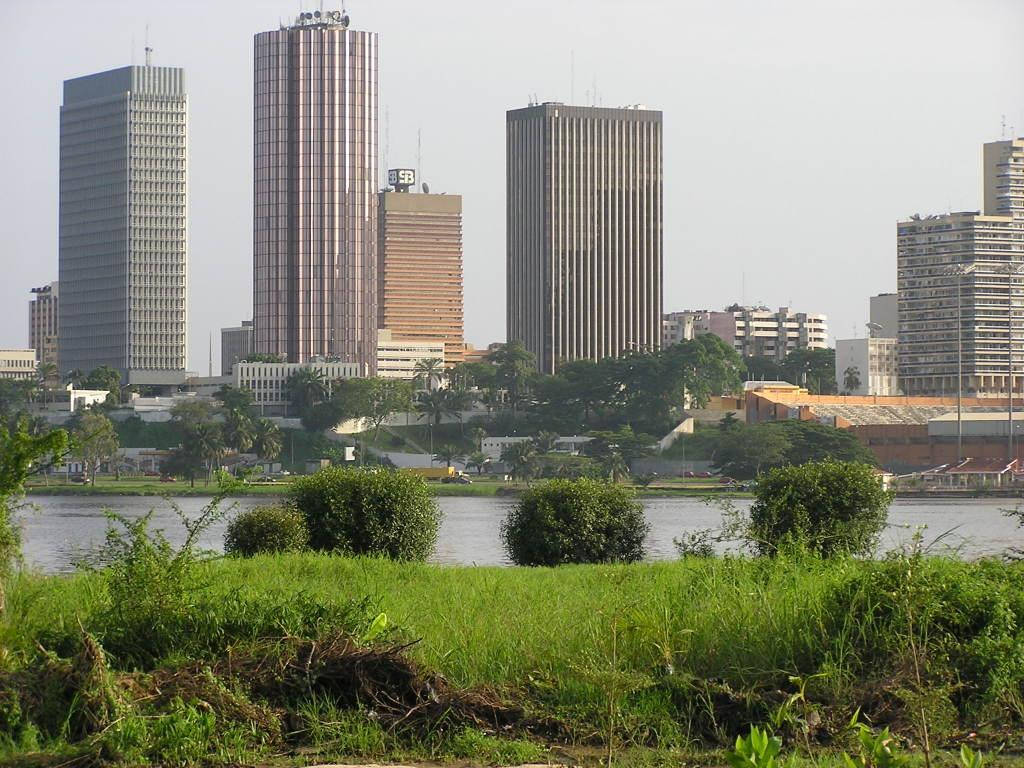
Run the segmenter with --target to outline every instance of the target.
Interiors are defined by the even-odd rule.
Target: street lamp
[[[963,277],[972,273],[977,269],[977,265],[972,263],[968,265],[959,264],[951,267],[944,271],[944,274],[956,277],[957,297],[956,307],[957,327],[957,464],[963,461],[962,438],[962,384],[963,380],[962,359],[962,305],[961,298]]]

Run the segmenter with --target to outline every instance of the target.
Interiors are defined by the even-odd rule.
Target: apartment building
[[[663,332],[665,344],[676,343],[709,333],[716,335],[732,347],[742,356],[765,356],[780,362],[791,352],[800,349],[823,349],[827,347],[828,332],[826,315],[798,313],[784,307],[775,312],[763,307],[745,307],[734,305],[722,311],[694,310],[669,313],[663,317]]]
[[[639,105],[619,109],[573,106],[550,102],[509,111],[506,116],[507,156],[507,329],[509,341],[520,341],[535,356],[540,372],[553,373],[561,361],[613,357],[628,351],[660,348],[662,340],[662,232],[663,210],[662,113]]]
[[[288,379],[296,370],[305,369],[316,371],[322,376],[329,396],[334,382],[339,379],[359,377],[362,367],[357,363],[321,360],[315,358],[305,363],[253,363],[243,362],[234,364],[231,383],[236,388],[246,388],[252,392],[254,404],[266,412],[268,408],[270,413],[283,413],[290,401],[287,384]]]
[[[29,347],[35,349],[37,363],[47,363],[58,364],[58,316],[59,282],[55,281],[47,285],[31,289],[33,297],[29,304]]]
[[[899,300],[899,366],[902,389],[909,395],[944,396],[958,391],[958,371],[962,371],[961,389],[971,396],[996,397],[1022,391],[1024,356],[1024,202],[1024,139],[988,143],[983,148],[984,211],[966,211],[942,215],[916,216],[897,224],[897,276]]]
[[[120,371],[127,384],[174,386],[184,382],[187,353],[187,132],[188,104],[183,69],[150,65],[121,68],[65,81],[60,116],[59,265],[59,362],[62,373],[106,365]]]

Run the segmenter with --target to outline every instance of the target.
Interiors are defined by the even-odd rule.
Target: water
[[[152,527],[162,529],[171,541],[179,544],[186,534],[175,512],[165,500],[146,497],[33,496],[20,515],[23,529],[23,548],[27,564],[46,572],[70,571],[78,558],[102,543],[108,524],[102,512],[106,507],[133,518],[154,510]],[[917,527],[926,525],[925,542],[931,542],[946,532],[939,545],[957,547],[961,557],[971,558],[1001,553],[1010,547],[1024,547],[1024,531],[1001,512],[1014,501],[1005,499],[899,499],[890,508],[889,524],[881,541],[884,550],[908,543]],[[442,497],[437,500],[445,515],[433,561],[446,564],[477,565],[509,564],[499,541],[500,522],[514,500],[490,497]],[[676,555],[672,540],[685,531],[717,526],[721,513],[695,498],[677,497],[645,499],[644,508],[651,529],[647,542],[648,558],[667,559]],[[226,520],[207,529],[200,542],[204,549],[221,550]],[[183,496],[173,501],[183,513],[194,518],[207,499]],[[246,498],[227,502],[234,514],[243,509],[273,502],[266,498]],[[744,510],[751,501],[743,499],[734,502]]]

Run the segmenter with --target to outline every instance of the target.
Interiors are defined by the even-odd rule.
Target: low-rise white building
[[[897,348],[897,338],[856,338],[836,341],[836,382],[841,392],[852,395],[866,395],[893,396],[901,394],[899,384]]]
[[[533,437],[523,436],[501,436],[482,438],[481,451],[489,458],[494,461],[500,460],[502,451],[508,446],[518,443],[532,441]],[[568,436],[556,438],[553,447],[553,451],[575,455],[581,453],[586,444],[594,438],[587,436]]]
[[[432,359],[444,360],[444,340],[399,340],[393,339],[391,330],[381,329],[378,331],[377,354],[377,376],[382,378],[412,380],[416,375],[416,366],[419,362]]]
[[[356,363],[320,360],[315,359],[305,363],[287,363],[241,362],[234,365],[232,375],[232,385],[237,388],[247,388],[252,392],[254,404],[263,408],[276,409],[286,408],[289,402],[287,383],[289,377],[298,370],[307,369],[319,372],[322,376],[329,395],[334,381],[347,378],[357,378],[360,374],[360,366]]]
[[[33,379],[36,375],[36,349],[16,349],[6,348],[0,350],[0,379],[27,380]]]

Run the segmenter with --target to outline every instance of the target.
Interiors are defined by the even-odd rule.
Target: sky
[[[981,144],[1024,131],[1024,0],[522,0],[505,4],[487,0],[348,0],[352,26],[380,34],[381,147],[388,146],[388,167],[416,167],[419,134],[421,174],[433,191],[464,195],[466,339],[479,346],[505,338],[505,112],[537,99],[609,106],[640,103],[664,111],[664,310],[719,309],[735,301],[827,314],[833,339],[865,335],[869,295],[896,290],[895,222],[910,216],[981,207]],[[26,347],[29,289],[57,279],[58,114],[63,79],[142,62],[146,39],[154,50],[153,64],[186,68],[190,103],[189,368],[205,375],[211,331],[215,372],[219,367],[219,329],[252,317],[252,35],[322,6],[314,0],[34,0],[3,0],[0,4],[0,102],[7,113],[0,120],[0,347]]]

